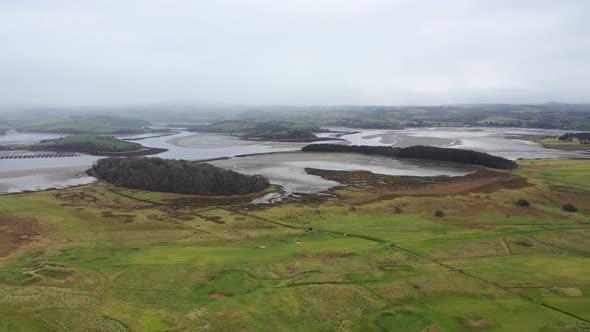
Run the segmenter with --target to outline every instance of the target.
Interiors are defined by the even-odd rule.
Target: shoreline
[[[0,151],[22,151],[39,152],[62,153],[79,153],[94,156],[117,157],[115,156],[129,157],[150,155],[159,154],[170,150],[163,148],[147,147],[142,145],[142,149],[133,151],[112,152],[104,151],[89,150],[77,149],[55,149],[57,148],[50,149],[46,149],[28,148],[24,149],[21,147],[13,149],[12,148],[0,147]]]

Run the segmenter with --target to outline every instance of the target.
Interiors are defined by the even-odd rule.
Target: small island
[[[89,173],[102,180],[117,186],[129,188],[153,191],[215,196],[226,195],[239,195],[260,192],[268,188],[270,184],[266,178],[257,175],[251,176],[220,168],[209,164],[192,162],[184,160],[171,160],[159,158],[137,157],[133,158],[107,158],[98,160]]]
[[[284,122],[280,124],[243,121],[223,121],[212,125],[193,126],[186,129],[193,132],[217,133],[221,133],[240,136],[243,140],[266,141],[293,142],[310,142],[326,140],[334,140],[334,138],[320,138],[310,131],[325,131],[317,127],[301,127],[294,124],[290,125]]]
[[[168,150],[159,148],[146,147],[140,144],[121,140],[113,136],[92,135],[86,134],[80,134],[54,139],[41,141],[41,142],[28,145],[18,145],[0,146],[0,150],[21,150],[44,151],[71,152],[77,152],[100,156],[141,156],[161,153]]]

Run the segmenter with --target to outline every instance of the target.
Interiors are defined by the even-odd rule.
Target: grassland
[[[553,137],[540,137],[534,140],[544,146],[542,147],[549,148],[567,150],[590,150],[590,144],[584,144],[575,138],[570,141],[562,141],[557,138]]]
[[[20,131],[78,134],[100,134],[104,135],[111,134],[126,134],[150,132],[143,127],[150,125],[149,122],[137,119],[133,119],[114,116],[100,115],[78,115],[80,116],[36,118],[29,120],[19,121],[13,124],[14,128]]]
[[[68,189],[0,197],[0,330],[13,331],[374,331],[587,331],[590,327],[590,173],[587,160],[519,160],[519,169],[510,174],[493,170],[485,177],[501,180],[498,185],[466,186],[461,191],[457,183],[422,184],[420,190],[386,187],[341,187],[333,192],[334,196],[309,197],[270,206],[235,205],[225,200],[203,202],[196,196],[152,193],[116,188],[100,183]],[[570,214],[560,209],[565,202],[576,205],[580,212]],[[531,202],[530,207],[518,207],[513,203],[521,197]],[[434,217],[434,210],[444,210],[445,218]]]
[[[145,147],[140,144],[131,142],[124,141],[112,136],[95,135],[85,134],[79,134],[55,139],[45,140],[38,143],[27,145],[20,145],[2,146],[1,148],[5,150],[20,150],[63,151],[68,151],[88,153],[93,155],[110,156],[124,155],[131,156],[147,155],[151,154],[160,153],[166,151],[165,149]]]

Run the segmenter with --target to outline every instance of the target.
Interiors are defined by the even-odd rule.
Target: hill
[[[16,129],[20,131],[31,132],[63,133],[70,134],[127,134],[147,132],[144,126],[148,126],[152,123],[143,120],[107,115],[80,115],[61,118],[50,118],[30,120],[22,122],[16,124]]]
[[[93,174],[100,179],[118,186],[145,190],[186,194],[209,195],[233,195],[244,194],[262,191],[270,186],[266,178],[259,176],[249,176],[203,163],[195,163],[183,160],[169,160],[158,158],[108,158],[97,161],[93,168]]]
[[[304,127],[293,125],[296,129],[287,127],[273,123],[267,123],[244,121],[223,121],[214,124],[202,126],[194,126],[187,129],[190,131],[199,132],[222,133],[242,136],[241,137],[246,140],[264,140],[279,141],[308,142],[322,140],[308,130],[300,129]],[[280,124],[286,124],[284,121]]]
[[[305,142],[309,142],[319,140],[317,136],[309,132],[301,130],[278,130],[274,131],[267,131],[255,133],[251,135],[247,135],[243,136],[244,139],[249,140],[265,140],[282,141]]]
[[[454,126],[477,126],[539,128],[577,130],[590,130],[590,104],[574,104],[550,103],[548,104],[468,104],[429,106],[380,106],[376,105],[358,106],[330,106],[288,107],[262,107],[256,111],[248,111],[235,115],[234,119],[247,120],[256,119],[261,122],[272,123],[293,122],[301,125],[308,124],[324,127],[336,127],[341,126],[353,128],[393,129],[407,127]]]
[[[245,121],[222,121],[211,125],[193,126],[188,128],[189,131],[204,132],[220,133],[237,134],[252,134],[261,132],[283,130],[287,128],[272,124],[255,122]]]

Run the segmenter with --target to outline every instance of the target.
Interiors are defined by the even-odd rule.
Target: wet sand
[[[415,145],[426,145],[473,150],[487,153],[515,160],[521,158],[527,159],[540,158],[559,158],[563,157],[584,158],[590,158],[590,154],[579,151],[568,151],[544,148],[536,142],[519,138],[530,136],[553,136],[563,134],[564,130],[555,130],[524,128],[451,127],[430,127],[428,128],[409,128],[398,130],[378,130],[366,131],[355,134],[341,136],[354,145],[374,145],[400,147],[405,147]]]
[[[298,149],[306,145],[310,144],[310,142],[284,142],[262,141],[253,141],[243,140],[237,136],[209,133],[195,133],[194,135],[172,138],[165,142],[172,145],[188,148],[205,149],[215,149],[242,146],[258,146],[262,145],[277,148],[285,149],[287,148]]]
[[[93,177],[89,176],[84,172],[89,167],[81,166],[65,167],[45,168],[21,170],[17,170],[0,172],[0,193],[13,193],[25,191],[35,191],[53,188],[60,188],[91,183],[97,180]]]
[[[472,172],[467,167],[439,162],[424,162],[400,160],[391,158],[355,154],[335,153],[316,153],[291,152],[287,153],[278,153],[254,156],[249,156],[220,160],[209,162],[214,165],[246,174],[258,174],[267,177],[272,183],[284,186],[290,192],[313,193],[327,190],[341,184],[338,182],[329,180],[307,173],[305,168],[312,168],[339,171],[367,171],[377,174],[405,176],[461,176]]]
[[[372,135],[364,138],[369,140],[378,137],[380,138],[380,143],[386,145],[390,145],[396,147],[407,147],[416,145],[443,146],[447,146],[453,143],[455,140],[447,138],[437,137],[408,136],[402,133],[387,132],[383,134]]]

